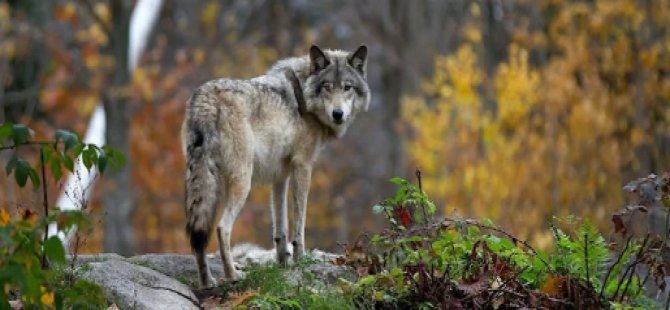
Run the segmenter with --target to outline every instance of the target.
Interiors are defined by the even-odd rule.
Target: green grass
[[[283,268],[275,264],[261,265],[253,265],[245,269],[246,277],[235,285],[235,291],[241,292],[255,289],[258,293],[238,309],[244,309],[248,308],[271,309],[356,309],[352,301],[339,292],[336,286],[329,286],[316,277],[306,272],[300,281],[296,279],[289,279],[290,275],[303,270],[317,261],[312,259],[305,259],[288,268]]]

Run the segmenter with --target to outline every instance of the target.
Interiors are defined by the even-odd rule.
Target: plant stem
[[[588,233],[585,233],[584,236],[584,242],[585,260],[586,280],[588,287],[591,288],[592,286],[590,280],[589,266],[588,253]]]
[[[603,281],[603,285],[601,288],[600,294],[599,295],[602,300],[603,297],[605,288],[606,288],[608,280],[609,280],[611,273],[615,267],[619,264],[622,258],[625,254],[629,247],[631,242],[631,237],[628,237],[627,240],[626,244],[624,248],[620,254],[617,257],[616,261],[609,268]]]
[[[424,194],[422,187],[421,173],[420,169],[416,169],[416,172],[415,172],[418,182],[419,189],[421,193],[421,195],[425,195]],[[427,226],[428,222],[428,218],[427,214],[423,200],[420,201],[422,202],[420,202],[423,214],[424,220],[424,222]]]
[[[0,151],[5,150],[13,149],[17,149],[19,147],[29,145],[54,145],[54,149],[56,146],[55,141],[28,141],[28,142],[21,144],[17,144],[5,146],[0,146]]]
[[[45,218],[49,217],[48,203],[47,180],[45,176],[45,168],[44,153],[42,149],[40,149],[40,157],[42,180],[43,202],[44,214]],[[46,253],[44,249],[42,249],[42,269],[48,269],[48,263],[46,257]],[[46,222],[43,240],[43,248],[46,243],[48,236],[48,229],[49,225],[48,221]]]

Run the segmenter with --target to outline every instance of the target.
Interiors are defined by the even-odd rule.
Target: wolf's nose
[[[337,122],[341,122],[343,117],[344,112],[340,109],[334,109],[332,113],[333,120]]]

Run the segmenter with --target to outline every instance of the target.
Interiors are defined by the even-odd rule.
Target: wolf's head
[[[368,110],[370,99],[370,91],[366,80],[367,46],[361,46],[355,51],[351,53],[340,51],[328,50],[322,51],[318,46],[312,46],[309,53],[310,73],[305,82],[304,90],[306,110],[316,115],[321,122],[332,129],[338,137],[341,137],[359,112]]]

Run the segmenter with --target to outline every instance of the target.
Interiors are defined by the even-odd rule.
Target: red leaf
[[[408,227],[411,225],[412,221],[411,216],[409,212],[406,208],[400,207],[396,207],[394,210],[395,217],[401,222],[403,226]]]

